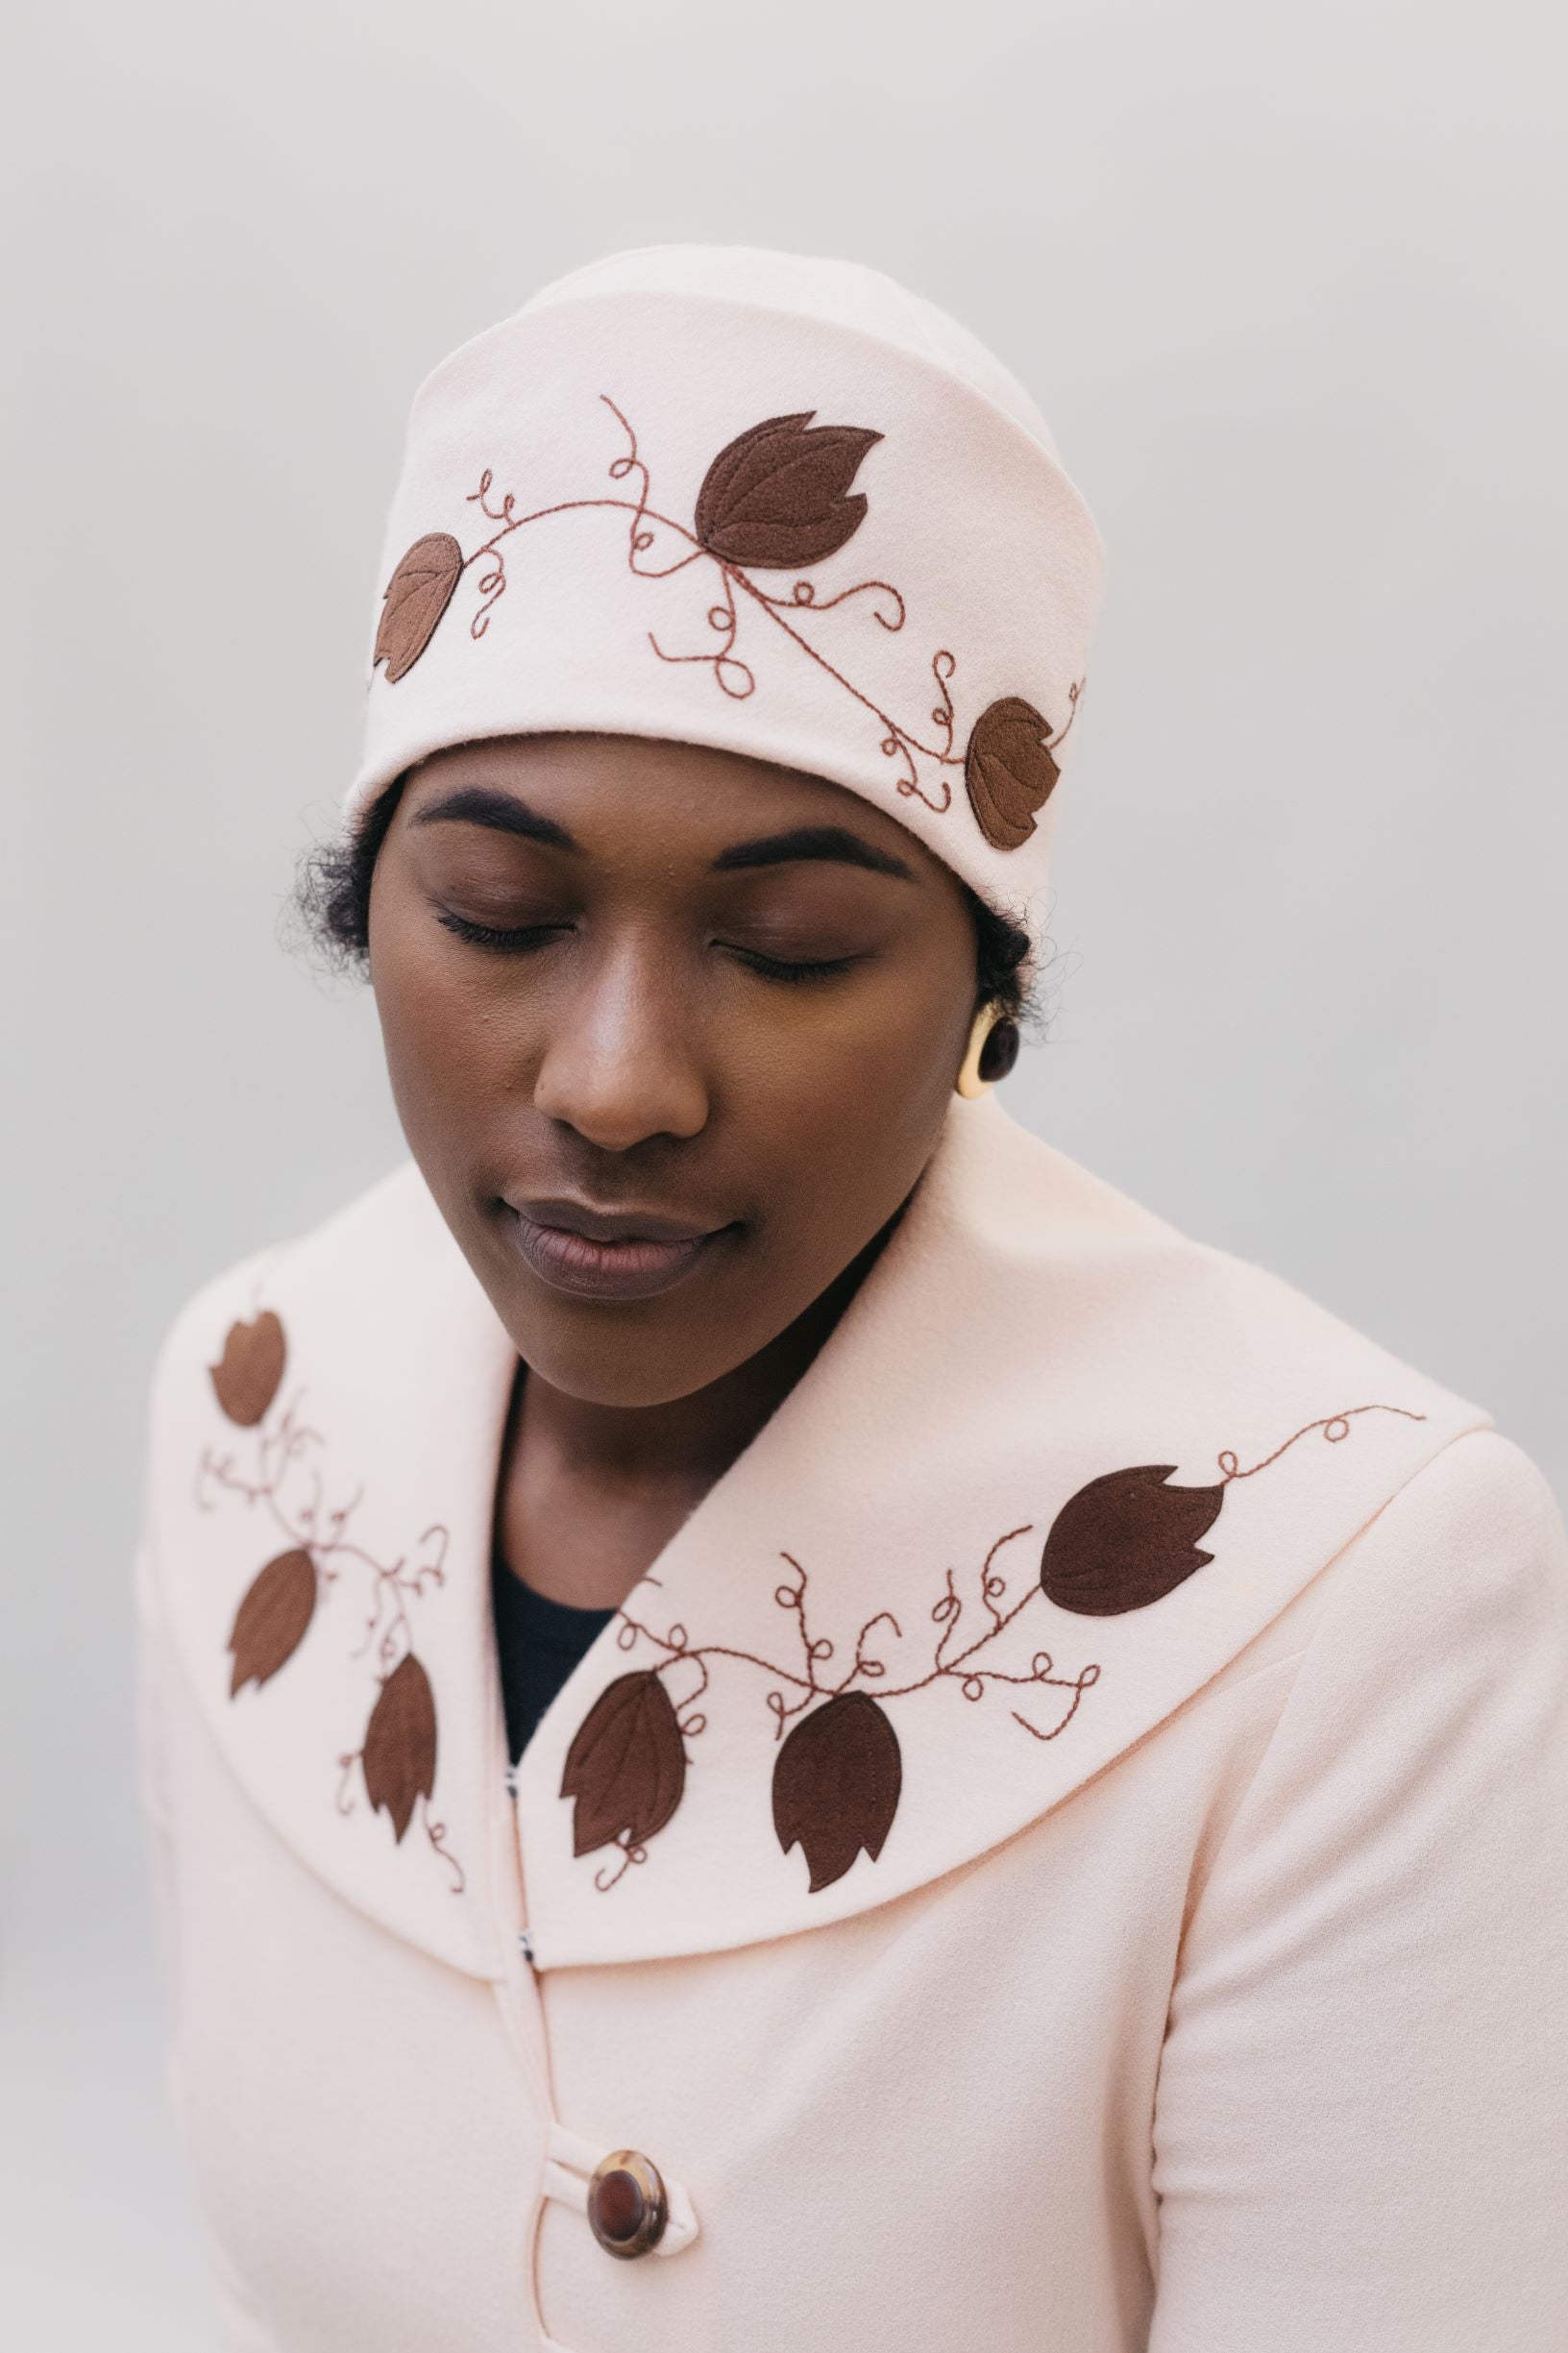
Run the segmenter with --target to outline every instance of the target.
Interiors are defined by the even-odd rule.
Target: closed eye
[[[502,927],[487,925],[444,909],[436,918],[443,926],[464,942],[497,953],[527,953],[569,933],[572,927],[565,924]],[[857,955],[829,959],[781,959],[737,945],[727,950],[765,979],[788,985],[821,981],[845,971],[863,959]]]
[[[439,912],[437,919],[443,926],[467,943],[501,952],[524,952],[570,930],[568,925],[541,925],[511,928],[502,928],[479,923],[450,911]]]
[[[749,968],[768,979],[788,984],[825,980],[845,971],[862,959],[854,955],[834,959],[784,960],[768,956],[759,951],[736,947],[730,950]]]

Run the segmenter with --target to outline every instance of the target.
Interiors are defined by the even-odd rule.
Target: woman
[[[840,2347],[1200,2353],[1544,2353],[1568,2341],[1565,1534],[1541,1478],[1486,1418],[1257,1270],[1189,1242],[1028,1135],[999,1106],[1039,945],[1054,785],[1082,691],[1101,558],[1096,531],[1027,395],[958,327],[868,270],[781,256],[683,248],[620,257],[560,283],[441,365],[419,393],[380,581],[364,762],[307,895],[325,938],[368,962],[410,1161],[308,1235],[260,1250],[204,1287],[174,1321],[157,1366],[139,1578],[145,1767],[172,1999],[171,2076],[221,2268],[228,2344],[288,2353]]]

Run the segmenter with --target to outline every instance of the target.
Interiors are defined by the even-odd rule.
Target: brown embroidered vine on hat
[[[208,1368],[215,1394],[226,1415],[242,1427],[253,1427],[264,1417],[281,1385],[286,1359],[286,1345],[282,1322],[273,1311],[263,1311],[253,1321],[236,1321],[230,1326],[219,1361]]]
[[[850,488],[865,454],[885,436],[871,428],[812,424],[814,409],[768,419],[732,438],[707,467],[690,526],[651,505],[651,478],[629,420],[608,394],[600,395],[628,443],[605,469],[611,481],[634,483],[636,497],[575,497],[520,513],[511,490],[493,502],[494,474],[488,466],[467,498],[497,529],[466,554],[449,532],[427,532],[401,558],[388,584],[371,669],[384,661],[387,683],[401,679],[426,650],[462,576],[475,566],[479,601],[469,622],[470,637],[481,641],[507,585],[505,543],[519,530],[553,517],[605,509],[627,515],[626,564],[635,576],[659,581],[706,563],[718,577],[718,598],[706,601],[704,623],[716,643],[672,650],[648,633],[652,654],[670,666],[705,668],[723,695],[745,700],[756,691],[757,672],[737,650],[743,605],[765,618],[879,724],[879,751],[898,766],[894,788],[942,816],[952,806],[951,770],[965,770],[979,821],[994,823],[993,846],[1017,846],[1050,786],[1040,787],[1040,761],[1051,758],[1037,739],[1030,752],[996,713],[1034,710],[1014,699],[983,712],[966,751],[955,750],[956,716],[950,686],[958,662],[950,649],[937,648],[928,664],[937,698],[919,729],[903,723],[830,659],[798,624],[865,598],[879,627],[898,633],[908,619],[904,596],[890,580],[869,577],[822,598],[811,578],[797,577],[785,595],[775,595],[751,576],[753,572],[806,571],[847,546],[869,512],[869,497]]]
[[[879,1857],[897,1808],[902,1777],[901,1752],[894,1728],[878,1704],[864,1692],[846,1690],[796,1723],[778,1752],[772,1777],[772,1813],[776,1836],[785,1852],[799,1844],[809,1870],[809,1892],[815,1893],[843,1877],[863,1851],[873,1863]]]
[[[1057,783],[1060,772],[1054,751],[1072,727],[1082,685],[1081,679],[1069,688],[1070,718],[1059,734],[1053,735],[1045,719],[1033,704],[1017,697],[1001,698],[987,707],[971,730],[965,760],[966,788],[975,819],[988,843],[1002,851],[1020,847],[1035,830],[1038,815]]]
[[[236,1610],[227,1647],[233,1659],[230,1698],[251,1683],[259,1691],[296,1654],[321,1612],[320,1604],[342,1572],[369,1576],[370,1608],[351,1658],[359,1659],[375,1645],[376,1689],[362,1749],[338,1755],[337,1811],[355,1811],[347,1784],[358,1765],[373,1811],[385,1810],[400,1845],[418,1804],[429,1842],[453,1875],[453,1893],[462,1893],[467,1875],[446,1844],[446,1827],[431,1812],[437,1752],[436,1708],[428,1674],[416,1655],[408,1602],[442,1584],[449,1530],[435,1523],[422,1532],[417,1555],[381,1562],[347,1532],[364,1492],[325,1511],[319,1454],[326,1440],[300,1420],[298,1398],[268,1422],[288,1351],[281,1319],[270,1310],[230,1325],[219,1362],[208,1368],[218,1401],[230,1419],[254,1432],[255,1462],[247,1475],[230,1455],[204,1446],[195,1472],[197,1507],[217,1509],[213,1487],[263,1512],[288,1539],[288,1549],[268,1560],[253,1580]]]
[[[1077,1490],[1055,1517],[1042,1551],[1040,1587],[1055,1605],[1078,1615],[1110,1616],[1143,1608],[1165,1598],[1215,1556],[1199,1546],[1219,1516],[1228,1486],[1268,1468],[1302,1438],[1319,1431],[1331,1444],[1347,1438],[1353,1419],[1373,1411],[1421,1421],[1426,1415],[1394,1406],[1374,1403],[1310,1422],[1258,1463],[1243,1471],[1234,1451],[1225,1450],[1216,1458],[1222,1478],[1215,1485],[1173,1486],[1174,1465],[1141,1465],[1101,1475]]]

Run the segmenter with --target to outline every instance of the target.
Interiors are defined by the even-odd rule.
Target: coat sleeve
[[[1568,2344],[1568,1538],[1549,1489],[1527,1457],[1494,1433],[1472,1433],[1446,1448],[1338,1558],[1287,1703],[1189,1913],[1170,2008],[1156,2103],[1154,2168],[1161,2237],[1149,2353],[1314,2353],[1338,2345],[1362,2353],[1561,2353]]]
[[[180,2145],[188,2160],[189,2148],[180,2070],[181,1986],[180,1883],[182,1861],[177,1831],[178,1814],[169,1735],[174,1679],[178,1674],[160,1599],[154,1534],[144,1507],[142,1528],[133,1555],[135,1768],[152,1904],[161,2002],[162,2082]],[[225,2353],[276,2353],[198,2199],[195,2214],[198,2243],[206,2255]]]

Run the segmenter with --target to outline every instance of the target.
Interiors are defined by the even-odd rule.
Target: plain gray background
[[[0,2025],[0,2317],[18,2345],[202,2353],[213,2340],[197,2213],[165,2113],[131,1740],[129,1574],[146,1372],[160,1330],[192,1286],[237,1254],[316,1219],[400,1157],[369,1000],[284,953],[276,933],[298,848],[329,826],[354,762],[380,538],[411,392],[433,361],[560,271],[613,247],[691,236],[851,255],[891,269],[988,337],[1036,392],[1109,543],[1107,605],[1059,832],[1055,1030],[1008,1085],[1027,1121],[1186,1227],[1264,1262],[1494,1412],[1567,1491],[1562,712],[1565,362],[1561,9],[1508,1],[968,0],[955,9],[699,0],[543,9],[491,0],[142,0],[135,6],[32,10],[8,145],[12,403],[3,640],[15,689],[5,811],[9,1531],[0,1684],[5,1876]]]

